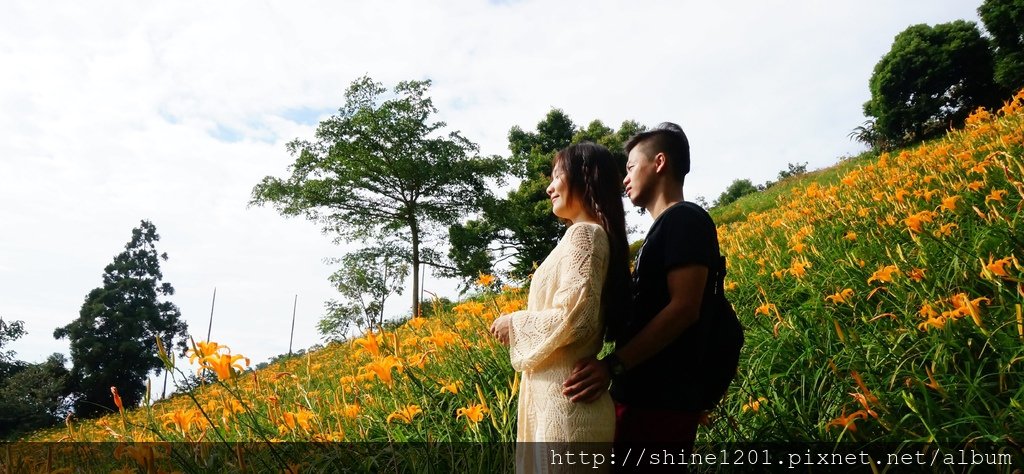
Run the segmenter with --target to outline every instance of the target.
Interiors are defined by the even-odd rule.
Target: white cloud
[[[314,324],[331,292],[323,259],[344,253],[314,223],[281,217],[270,208],[246,208],[252,187],[265,175],[283,176],[292,159],[283,145],[295,137],[311,137],[315,121],[341,106],[348,83],[365,73],[392,86],[398,80],[430,78],[440,118],[479,144],[485,154],[507,154],[506,134],[514,124],[530,130],[553,107],[560,107],[581,125],[597,118],[614,127],[628,118],[650,125],[669,119],[684,125],[692,141],[694,161],[686,196],[715,198],[734,178],[770,179],[789,162],[809,162],[814,169],[860,149],[845,137],[860,122],[872,66],[889,48],[894,35],[911,24],[976,18],[976,5],[956,0],[890,2],[879,0],[841,4],[804,0],[778,4],[766,2],[623,2],[599,1],[494,3],[468,0],[432,4],[410,0],[361,4],[269,2],[80,3],[6,2],[0,12],[0,192],[0,282],[0,316],[25,320],[29,335],[12,345],[22,359],[39,360],[68,346],[49,337],[54,328],[74,319],[87,292],[100,284],[102,269],[123,246],[140,219],[152,219],[162,237],[159,248],[171,256],[164,266],[165,278],[179,290],[174,297],[195,334],[205,335],[212,289],[219,288],[213,337],[258,360],[286,351],[293,296],[299,293],[295,348],[316,343]],[[427,286],[451,295],[455,285],[428,277]],[[399,314],[408,304],[408,293],[393,298],[388,310]]]

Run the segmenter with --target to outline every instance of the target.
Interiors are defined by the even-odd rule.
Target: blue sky
[[[140,219],[150,219],[163,237],[158,248],[171,256],[162,269],[178,292],[173,298],[195,334],[205,334],[213,287],[219,288],[213,338],[258,361],[287,351],[293,297],[299,294],[295,348],[319,342],[314,326],[326,299],[335,296],[326,279],[334,270],[322,261],[346,252],[310,222],[247,206],[252,187],[266,175],[284,176],[292,160],[284,145],[293,139],[311,137],[317,122],[341,107],[349,82],[366,73],[390,87],[400,80],[429,78],[440,119],[479,145],[483,154],[508,155],[506,134],[513,125],[530,130],[553,107],[561,108],[581,126],[596,118],[613,127],[630,118],[649,126],[666,120],[680,123],[690,136],[694,162],[686,187],[686,197],[714,199],[735,178],[766,182],[792,162],[818,169],[863,149],[846,135],[862,121],[871,70],[899,32],[912,24],[977,19],[978,1],[930,0],[831,2],[804,0],[776,3],[748,1],[548,2],[527,0],[511,2],[466,1],[316,2],[57,2],[10,1],[0,6],[0,209],[0,317],[24,321],[30,334],[10,346],[22,360],[40,361],[53,352],[67,352],[67,342],[53,340],[51,331],[76,317],[87,292],[100,285],[102,269],[121,250]],[[426,290],[454,297],[456,284],[427,275]],[[407,293],[390,299],[388,312],[400,315],[408,303]],[[630,218],[642,233],[650,222],[632,214]]]

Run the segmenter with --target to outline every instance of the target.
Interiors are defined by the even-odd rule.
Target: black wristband
[[[602,359],[608,369],[610,374],[614,377],[622,375],[626,370],[626,369],[620,358],[614,353],[611,353]]]

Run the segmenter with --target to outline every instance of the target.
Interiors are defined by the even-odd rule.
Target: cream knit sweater
[[[600,301],[608,266],[609,245],[606,233],[598,224],[578,223],[570,227],[554,249],[534,273],[529,294],[527,309],[511,313],[509,334],[511,366],[522,373],[519,396],[517,442],[611,442],[614,434],[614,407],[607,391],[594,403],[573,403],[561,393],[563,383],[569,376],[576,361],[584,357],[597,355],[602,346],[602,315]]]

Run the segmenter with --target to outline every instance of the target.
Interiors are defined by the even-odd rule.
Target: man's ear
[[[653,158],[655,171],[659,174],[663,173],[668,171],[668,165],[667,156],[662,152],[658,152]]]

